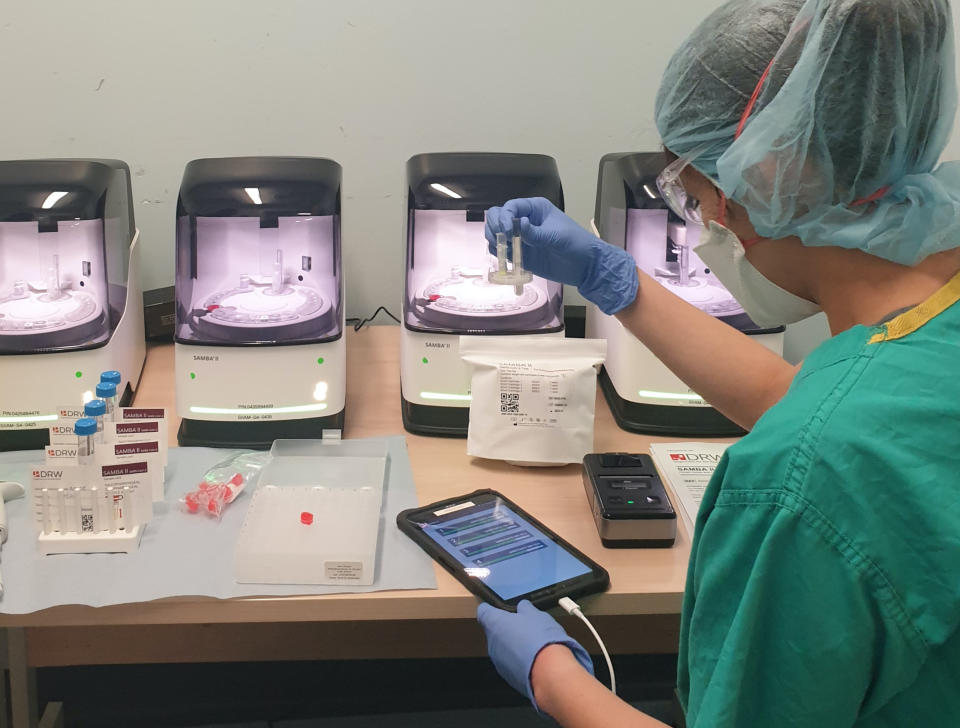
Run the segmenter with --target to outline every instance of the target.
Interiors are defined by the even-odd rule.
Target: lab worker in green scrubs
[[[732,0],[707,17],[669,61],[657,98],[656,121],[666,152],[658,187],[675,213],[705,225],[697,253],[760,325],[796,322],[823,310],[833,335],[796,368],[721,322],[683,302],[642,272],[626,252],[595,238],[543,199],[514,200],[487,213],[488,238],[521,217],[525,265],[536,273],[572,285],[607,314],[614,315],[693,389],[749,432],[719,462],[696,521],[683,607],[677,685],[687,725],[696,728],[960,727],[960,163],[938,163],[953,125],[956,100],[952,18],[947,0]],[[630,707],[593,678],[590,656],[550,616],[523,602],[515,615],[481,604],[478,613],[495,666],[504,678],[565,727],[664,725]]]

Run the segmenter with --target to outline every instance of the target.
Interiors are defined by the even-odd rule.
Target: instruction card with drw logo
[[[692,540],[694,523],[706,488],[718,464],[729,443],[682,442],[680,443],[651,443],[650,452],[662,478],[681,506],[679,510],[684,519],[688,534]]]

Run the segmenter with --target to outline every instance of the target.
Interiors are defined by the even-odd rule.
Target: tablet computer
[[[515,504],[493,490],[479,490],[468,494],[399,513],[397,519],[398,527],[472,592],[493,606],[513,611],[521,600],[528,599],[537,607],[550,608],[563,596],[574,597],[603,591],[609,586],[609,576],[605,570]]]

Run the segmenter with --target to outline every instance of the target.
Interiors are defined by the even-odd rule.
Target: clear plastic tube
[[[117,492],[115,488],[111,486],[106,488],[107,501],[111,516],[110,521],[110,533],[115,533],[117,530],[122,528],[122,495]]]
[[[498,266],[498,273],[505,275],[508,273],[507,262],[507,244],[506,235],[499,231],[496,235],[496,246]]]
[[[517,278],[523,278],[522,246],[521,229],[521,222],[520,218],[513,218],[513,235],[512,239],[513,251],[513,272]],[[518,283],[514,285],[515,291],[515,295],[520,296],[523,291],[523,283]]]
[[[66,493],[64,488],[58,488],[56,495],[57,523],[57,528],[61,533],[65,533],[68,529],[67,512]]]
[[[105,530],[104,524],[102,502],[103,500],[101,490],[95,486],[91,486],[87,491],[87,496],[89,500],[91,517],[92,531],[97,532]]]
[[[42,533],[47,534],[51,533],[53,531],[51,514],[52,506],[49,488],[43,488],[41,491],[41,501]]]
[[[278,249],[274,261],[271,282],[271,291],[275,294],[281,293],[283,289],[283,255],[282,250]]]
[[[92,463],[95,451],[95,443],[96,435],[78,435],[78,452],[77,450],[78,463],[82,465]]]
[[[138,525],[138,514],[135,505],[136,500],[134,491],[128,486],[123,486],[123,507],[124,511],[123,515],[124,523],[123,527],[128,532],[135,530]]]
[[[76,498],[78,502],[79,518],[80,518],[79,533],[93,533],[95,530],[95,525],[94,504],[92,499],[92,495],[89,489],[78,487],[74,489]]]
[[[96,498],[99,515],[99,530],[104,531],[115,532],[114,517],[112,498],[112,493],[108,492],[108,489],[97,489],[96,494]]]
[[[46,293],[40,300],[51,301],[57,300],[62,297],[60,281],[59,266],[59,256],[55,254],[51,256],[51,263],[47,270]]]
[[[522,239],[520,233],[520,218],[514,218],[512,244],[512,265],[508,268],[508,241],[505,233],[499,231],[496,236],[497,269],[488,271],[487,279],[490,283],[513,286],[516,297],[523,295],[524,285],[532,280],[532,274],[523,269],[522,254]]]
[[[61,531],[76,533],[80,533],[80,504],[77,489],[63,489],[63,495],[65,519],[65,526]]]

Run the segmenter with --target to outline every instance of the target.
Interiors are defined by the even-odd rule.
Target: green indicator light
[[[323,357],[319,357],[317,360],[317,362],[320,366],[321,365],[324,363],[324,359]]]
[[[191,380],[195,379],[196,378],[196,374],[193,372],[191,372],[190,375]]]
[[[76,371],[75,373],[75,377],[79,379],[80,378],[83,376],[82,371]]]
[[[422,363],[425,364],[429,363],[428,362],[427,356],[422,358]]]
[[[632,500],[628,500],[627,503],[629,504],[633,504],[636,502]]]

